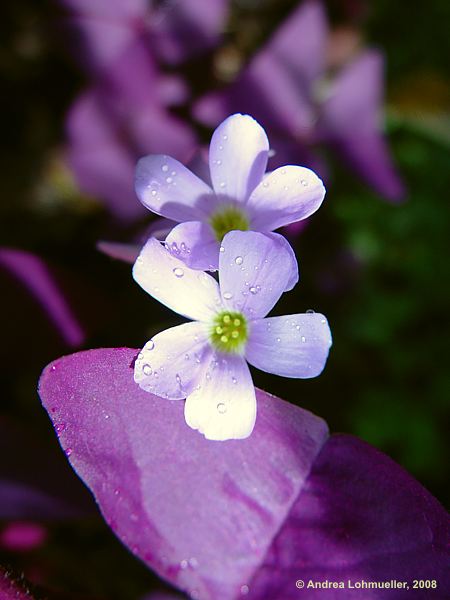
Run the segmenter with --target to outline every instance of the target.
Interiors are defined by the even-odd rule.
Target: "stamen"
[[[211,226],[218,241],[221,242],[227,233],[234,230],[247,231],[249,228],[249,222],[247,217],[243,211],[233,206],[224,206],[211,216],[210,222]]]
[[[212,325],[210,337],[211,343],[217,350],[227,353],[240,353],[244,348],[248,338],[248,332],[246,319],[241,313],[229,312],[222,312],[217,315],[214,320]]]

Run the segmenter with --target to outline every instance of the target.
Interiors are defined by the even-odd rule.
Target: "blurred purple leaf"
[[[327,43],[329,32],[324,6],[319,0],[308,0],[299,5],[238,76],[237,80],[222,90],[208,94],[199,100],[194,107],[194,114],[204,123],[214,127],[228,114],[238,111],[251,113],[268,131],[275,154],[272,164],[273,168],[286,163],[303,164],[319,172],[326,181],[326,170],[314,153],[314,147],[321,142],[333,147],[341,158],[379,193],[392,200],[400,200],[404,194],[403,185],[394,169],[380,123],[383,101],[384,73],[382,56],[378,51],[371,50],[346,59],[337,71],[335,65],[327,65]]]
[[[134,195],[134,172],[137,159],[145,154],[157,152],[173,155],[186,161],[195,149],[195,137],[189,126],[167,111],[167,79],[161,78],[151,57],[147,52],[142,41],[137,40],[116,60],[111,68],[105,72],[95,85],[79,96],[69,111],[66,124],[68,140],[68,161],[82,190],[105,201],[114,215],[123,219],[130,220],[144,215],[145,211]]]
[[[182,401],[168,401],[139,390],[133,381],[133,362],[138,350],[122,349],[91,350],[57,360],[45,370],[40,382],[40,396],[54,423],[65,424],[59,431],[61,444],[78,474],[93,491],[104,517],[123,543],[157,573],[195,598],[232,600],[246,594],[251,599],[339,598],[343,591],[308,590],[307,597],[294,586],[297,579],[342,580],[437,579],[439,590],[415,591],[416,598],[444,598],[448,557],[449,525],[446,513],[434,498],[389,458],[354,437],[342,435],[329,437],[324,420],[263,392],[258,392],[258,416],[253,434],[245,440],[211,443],[185,425]],[[378,590],[375,595],[346,590],[346,598],[408,598],[411,592]]]
[[[56,278],[45,261],[38,256],[22,250],[7,248],[0,248],[0,270],[4,270],[25,288],[30,295],[43,309],[48,319],[54,325],[66,344],[71,347],[80,346],[84,341],[85,333],[62,290]]]

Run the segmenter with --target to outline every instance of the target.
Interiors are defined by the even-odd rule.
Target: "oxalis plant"
[[[279,376],[302,379],[321,375],[332,343],[326,316],[313,312],[266,317],[283,293],[293,289],[298,280],[298,267],[293,249],[277,229],[306,218],[319,208],[326,192],[321,181],[310,169],[289,165],[266,174],[270,144],[262,127],[251,116],[236,114],[227,118],[213,133],[209,155],[210,181],[203,181],[169,156],[151,155],[139,160],[136,175],[136,194],[148,209],[177,223],[163,242],[153,237],[146,242],[133,267],[133,278],[147,293],[189,321],[154,335],[140,350],[124,348],[90,350],[59,359],[45,369],[38,390],[70,463],[92,492],[107,523],[128,548],[159,575],[192,598],[230,600],[246,596],[253,599],[396,598],[444,598],[449,585],[447,569],[448,516],[436,500],[391,459],[355,437],[346,434],[330,435],[325,420],[254,387],[248,365]]]

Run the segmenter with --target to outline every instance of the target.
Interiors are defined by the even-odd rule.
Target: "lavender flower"
[[[134,379],[143,390],[174,400],[186,398],[185,417],[187,424],[212,440],[248,438],[253,429],[256,416],[255,390],[246,361],[264,371],[292,378],[308,378],[318,376],[324,367],[331,344],[331,336],[327,321],[323,315],[314,313],[265,318],[284,291],[291,290],[298,280],[297,262],[290,246],[281,235],[270,233],[232,231],[224,236],[219,261],[219,285],[211,275],[191,269],[165,249],[157,240],[151,238],[144,247],[133,268],[133,277],[147,292],[173,310],[194,321],[159,333],[146,344],[135,363]]]
[[[316,211],[323,201],[325,190],[321,180],[311,170],[298,166],[285,166],[265,175],[269,149],[269,144],[265,131],[250,115],[235,114],[227,118],[215,131],[210,142],[209,160],[212,188],[175,159],[160,155],[151,155],[139,160],[136,173],[136,192],[142,203],[153,212],[178,222],[166,239],[167,248],[193,269],[214,270],[218,268],[220,243],[227,233],[234,230],[249,230],[269,232],[283,226],[306,218]]]

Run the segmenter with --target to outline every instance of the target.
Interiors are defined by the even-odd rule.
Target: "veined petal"
[[[133,276],[136,282],[148,293],[174,311],[193,320],[208,321],[221,309],[222,304],[218,285],[214,278],[206,273],[189,268],[179,259],[174,256],[154,238],[150,238],[143,248],[133,267]]]
[[[307,313],[268,318],[252,321],[249,339],[246,347],[245,356],[249,363],[261,370],[286,377],[297,378],[310,378],[319,375],[324,368],[332,342],[331,333],[326,318],[320,313]]]
[[[251,319],[264,317],[272,308],[284,292],[292,288],[298,280],[298,268],[296,259],[292,249],[286,239],[279,234],[269,233],[232,231],[224,237],[219,258],[219,273],[220,287],[223,303],[228,309],[242,312]]]
[[[261,180],[265,172],[268,158],[269,144],[265,131],[251,116],[247,115],[236,114],[229,117],[218,126],[212,137],[210,145],[209,158],[211,177],[214,189],[221,198],[244,203]]]
[[[136,359],[134,371],[134,381],[143,389],[162,397],[174,400],[183,399],[192,392],[201,380],[203,372],[208,365],[212,355],[212,349],[208,343],[206,325],[198,322],[190,322],[164,331],[153,337],[144,347]]]
[[[285,225],[307,218],[319,208],[325,196],[325,189],[322,182],[314,172],[304,167],[296,166],[286,166],[277,169],[265,177],[251,195],[247,204],[251,223],[251,228],[260,231],[271,231]]]
[[[195,175],[180,162],[166,155],[149,155],[139,160],[136,168],[135,183],[135,189],[138,197],[142,204],[155,213],[179,222],[189,220],[189,221],[207,218],[215,204],[216,198],[210,187]]]
[[[166,239],[166,245],[171,253],[180,258],[185,264],[194,269],[203,270],[217,270],[219,259],[219,244],[214,236],[210,226],[199,221],[192,221],[178,224],[169,234]]]
[[[248,437],[253,429],[256,417],[256,400],[255,391],[248,367],[244,359],[239,356],[229,356],[222,354],[216,354],[205,372],[205,377],[201,387],[187,397],[185,407],[185,418],[188,425],[204,434],[207,439],[222,441],[230,439],[240,439]]]

